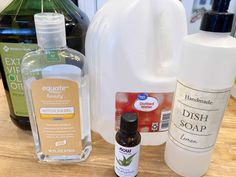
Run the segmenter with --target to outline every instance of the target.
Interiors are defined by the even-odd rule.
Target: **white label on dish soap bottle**
[[[224,113],[226,105],[230,95],[230,89],[218,90],[209,90],[197,89],[190,86],[182,83],[178,81],[176,91],[174,104],[170,126],[169,135],[170,139],[178,146],[189,151],[198,152],[205,152],[210,151],[213,147],[215,143],[220,126]]]
[[[140,145],[138,145],[134,147],[124,147],[116,143],[115,146],[115,170],[116,174],[120,177],[132,177],[136,176],[138,172],[138,168],[140,151]]]

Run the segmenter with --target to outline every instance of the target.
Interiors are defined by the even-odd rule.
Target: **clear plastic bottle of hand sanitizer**
[[[24,58],[22,64],[22,73],[26,98],[35,145],[37,157],[40,161],[53,162],[79,162],[85,160],[89,155],[91,151],[91,143],[90,122],[89,109],[88,76],[87,65],[83,55],[78,52],[66,47],[66,37],[64,16],[60,14],[52,13],[35,14],[35,21],[39,50],[28,53]]]

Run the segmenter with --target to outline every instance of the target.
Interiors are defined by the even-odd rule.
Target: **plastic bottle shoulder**
[[[231,34],[227,33],[221,33],[205,32],[201,31],[201,32],[195,34],[189,35],[184,38],[184,43],[186,44],[190,44],[202,46],[209,47],[229,48],[236,48],[236,39],[229,35]]]
[[[69,65],[73,65],[81,69],[82,75],[83,75],[87,73],[87,66],[84,55],[80,53],[79,52],[69,48],[64,48],[62,49],[44,50],[40,49],[31,52],[25,55],[22,62],[21,66],[22,74],[24,75],[31,73],[36,73],[41,72],[42,69],[48,66],[55,65],[65,64]]]

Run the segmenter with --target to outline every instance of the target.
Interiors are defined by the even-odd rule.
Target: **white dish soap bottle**
[[[167,133],[173,94],[175,89],[177,64],[180,45],[186,33],[186,18],[183,6],[179,0],[110,0],[96,14],[89,28],[86,41],[86,54],[89,64],[91,80],[91,87],[92,129],[100,133],[105,140],[111,143],[115,142],[115,134],[120,125],[120,119],[122,114],[128,112],[135,112],[138,116],[138,130],[142,136],[142,145],[158,145],[164,143],[167,138]]]
[[[180,65],[180,71],[177,78],[177,85],[169,132],[169,136],[166,147],[165,156],[165,160],[168,166],[177,173],[182,176],[191,177],[199,177],[205,174],[207,171],[220,127],[225,109],[227,105],[234,79],[236,70],[236,39],[230,36],[234,15],[227,11],[229,6],[230,0],[214,0],[212,10],[205,13],[201,25],[201,32],[196,34],[185,37]]]

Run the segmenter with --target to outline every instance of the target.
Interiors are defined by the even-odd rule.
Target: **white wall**
[[[99,10],[102,6],[107,0],[97,0],[97,7]]]
[[[211,6],[210,3],[211,0],[206,0],[206,5],[204,6],[199,4],[200,0],[182,0],[183,3],[185,7],[187,16],[188,24],[188,30],[190,34],[198,32],[200,27],[201,20],[200,16],[193,24],[191,21],[191,20],[193,16],[192,12],[193,8],[194,5],[198,7],[198,8],[205,7],[206,9],[210,9]],[[80,8],[84,11],[85,11],[91,20],[97,9],[101,8],[104,3],[109,0],[79,0]],[[236,13],[236,0],[231,0],[230,12]]]
[[[96,0],[78,0],[80,9],[85,12],[88,16],[90,20],[91,20],[95,13],[96,13],[97,9],[97,4]]]
[[[90,21],[98,9],[100,9],[102,6],[107,0],[77,0],[79,1],[79,5],[81,9],[82,10],[87,14],[90,19]]]

